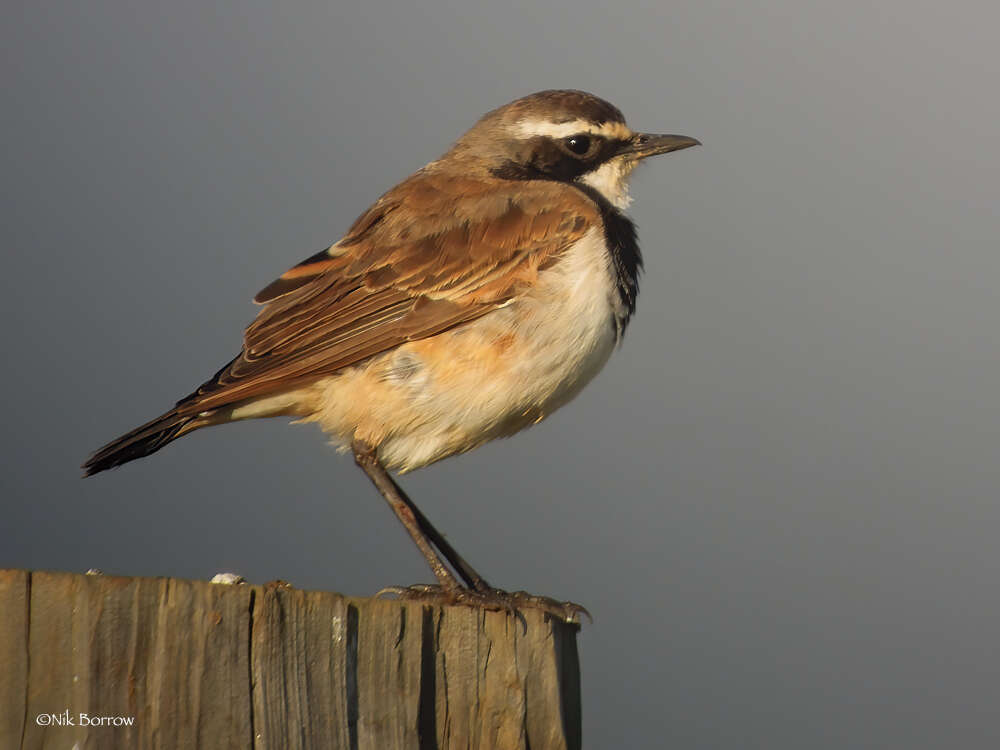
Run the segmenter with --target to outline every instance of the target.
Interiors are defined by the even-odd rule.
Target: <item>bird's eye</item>
[[[584,155],[589,151],[591,144],[591,140],[589,136],[585,135],[576,135],[568,137],[564,140],[564,144],[567,149],[573,153],[579,155]]]

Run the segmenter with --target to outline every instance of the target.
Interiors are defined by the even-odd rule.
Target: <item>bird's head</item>
[[[623,209],[629,204],[627,178],[640,161],[648,157],[699,145],[696,139],[679,135],[665,135],[635,132],[628,127],[620,110],[608,102],[588,93],[574,90],[547,90],[523,97],[485,114],[438,163],[447,167],[484,172],[503,179],[538,179],[582,183],[597,191],[618,208]]]

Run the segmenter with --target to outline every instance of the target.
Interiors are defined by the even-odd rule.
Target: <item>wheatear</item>
[[[171,410],[101,448],[83,465],[87,476],[147,455],[199,428],[252,418],[287,416],[318,424],[343,449],[348,449],[396,513],[431,566],[439,585],[397,589],[401,595],[494,607],[539,606],[570,619],[580,610],[573,604],[494,589],[461,558],[392,479],[387,470],[410,471],[531,426],[573,398],[607,361],[635,309],[641,260],[634,225],[624,212],[629,204],[627,178],[642,158],[699,145],[693,137],[633,133],[616,107],[592,94],[567,89],[535,93],[487,113],[444,154],[386,193],[359,217],[344,238],[288,270],[254,297],[263,307],[246,331],[241,353]],[[461,586],[445,559],[467,584]]]

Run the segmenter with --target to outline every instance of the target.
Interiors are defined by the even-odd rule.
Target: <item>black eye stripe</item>
[[[590,133],[584,131],[570,136],[551,136],[537,135],[520,141],[518,150],[508,159],[491,169],[491,173],[503,179],[544,179],[568,182],[576,181],[581,175],[596,169],[602,164],[617,156],[626,140]],[[583,153],[575,153],[566,141],[578,139],[586,137],[589,141],[587,150]],[[581,149],[583,144],[573,144]]]

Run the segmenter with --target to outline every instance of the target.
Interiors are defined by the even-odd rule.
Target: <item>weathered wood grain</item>
[[[0,748],[277,748],[412,749],[479,748],[572,750],[581,746],[579,665],[575,638],[577,627],[528,610],[521,617],[460,607],[432,607],[390,600],[347,598],[334,593],[299,591],[284,585],[224,585],[173,579],[133,578],[0,570]],[[132,726],[85,726],[79,714],[95,717],[134,717]]]
[[[40,748],[134,748],[179,747],[246,748],[250,745],[248,641],[251,591],[181,580],[108,577],[36,572],[31,574],[27,642],[28,674],[27,707],[23,741],[9,747]],[[104,716],[136,717],[132,726],[91,726],[85,722]],[[37,716],[65,714],[72,723],[40,725]]]
[[[350,748],[348,678],[350,666],[348,636],[350,612],[357,612],[345,598],[333,593],[300,591],[278,586],[268,586],[256,590],[250,645],[252,655],[254,750],[269,748],[293,750],[310,747]]]
[[[0,570],[0,671],[0,748],[15,748],[20,746],[27,709],[28,678],[28,621],[29,575],[26,571],[10,570]]]

